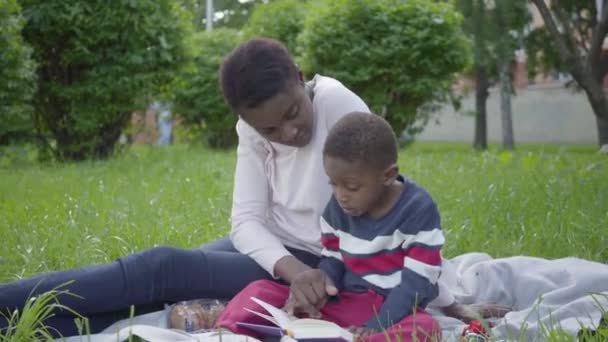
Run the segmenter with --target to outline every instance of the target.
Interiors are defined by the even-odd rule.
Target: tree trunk
[[[489,84],[486,71],[484,67],[480,65],[475,65],[476,83],[476,98],[475,133],[473,147],[476,149],[482,150],[487,149],[487,116],[486,103],[489,95],[488,90]]]
[[[473,143],[473,147],[480,150],[487,149],[487,118],[486,103],[489,95],[488,92],[489,82],[486,67],[485,41],[483,37],[483,24],[482,22],[485,11],[483,0],[477,0],[470,3],[473,5],[472,16],[473,23],[474,57],[474,68],[476,84],[476,99],[475,134]]]
[[[577,80],[584,89],[596,118],[598,133],[598,140],[600,146],[608,143],[608,99],[601,83],[588,81],[591,77],[590,76]]]
[[[600,147],[608,144],[608,120],[600,119],[600,118],[596,116],[596,120],[598,132],[598,138]]]
[[[500,66],[500,85],[501,102],[500,106],[501,112],[503,147],[505,149],[512,150],[514,147],[514,140],[512,116],[511,95],[510,59],[504,59]]]

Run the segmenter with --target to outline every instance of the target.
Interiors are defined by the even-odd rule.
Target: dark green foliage
[[[335,77],[364,98],[374,112],[385,116],[397,132],[407,129],[411,133],[418,132],[436,103],[446,101],[455,75],[467,65],[469,54],[467,41],[461,30],[461,19],[450,3],[440,3],[423,0],[338,0],[316,4],[310,8],[304,29],[298,40],[302,67],[308,76],[317,73]]]
[[[195,56],[193,63],[187,67],[169,90],[173,95],[173,100],[175,104],[177,114],[184,119],[183,124],[202,128],[202,133],[210,146],[221,148],[234,146],[237,141],[235,127],[238,117],[228,107],[225,103],[219,86],[218,71],[224,56],[236,47],[241,38],[240,34],[235,30],[225,28],[214,30],[210,32],[198,32],[192,44]]]
[[[272,38],[283,42],[292,53],[296,53],[296,40],[303,27],[306,14],[306,3],[301,0],[276,0],[266,4],[262,3],[255,6],[249,19],[243,29],[246,37],[262,36]]]
[[[190,17],[173,0],[122,0],[112,1],[94,0],[90,1],[76,0],[53,1],[39,0],[23,0],[22,4],[27,21],[24,31],[24,38],[34,47],[34,56],[39,65],[38,74],[38,91],[35,98],[35,123],[39,132],[46,132],[51,138],[47,143],[59,160],[80,160],[88,158],[104,158],[110,155],[121,132],[129,120],[132,111],[145,105],[144,100],[147,94],[157,94],[160,86],[170,81],[177,70],[188,57],[183,41],[189,34]]]
[[[0,5],[0,135],[0,145],[4,144],[30,136],[33,131],[31,121],[31,102],[35,86],[35,65],[31,57],[31,48],[22,40],[21,31],[24,23],[20,7],[15,0],[1,0]]]
[[[242,2],[237,0],[213,0],[215,18],[213,24],[213,28],[226,28],[241,29],[250,17],[253,7],[265,1],[261,0],[250,0]],[[192,13],[194,26],[198,30],[205,30],[206,24],[206,0],[177,0]]]

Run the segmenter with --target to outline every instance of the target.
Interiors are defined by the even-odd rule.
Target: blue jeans
[[[200,298],[230,299],[252,281],[272,278],[253,259],[236,251],[227,237],[208,244],[199,249],[184,249],[161,246],[123,257],[111,263],[49,273],[26,279],[0,285],[0,311],[7,313],[15,309],[21,309],[29,296],[48,291],[66,282],[74,281],[61,289],[67,289],[80,297],[65,295],[59,296],[59,302],[88,318],[92,333],[98,332],[120,319],[128,317],[130,306],[134,304],[136,315],[162,309],[164,304],[185,300]],[[56,315],[45,322],[63,336],[69,336],[77,334],[74,316],[68,312],[57,310]],[[311,267],[316,267],[319,261],[319,257],[301,250],[289,249],[294,256]],[[4,317],[0,316],[0,330],[5,329],[8,323]]]

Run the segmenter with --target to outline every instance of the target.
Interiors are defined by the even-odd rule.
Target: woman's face
[[[310,141],[312,137],[313,125],[313,117],[312,104],[303,84],[295,81],[291,83],[281,92],[267,100],[255,108],[244,108],[239,111],[242,118],[256,130],[257,132],[270,141],[289,146],[300,147],[306,146]]]

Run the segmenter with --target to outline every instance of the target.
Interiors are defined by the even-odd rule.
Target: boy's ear
[[[397,163],[394,163],[387,168],[384,173],[384,184],[388,186],[389,185],[390,185],[396,180],[399,175],[399,168]]]

